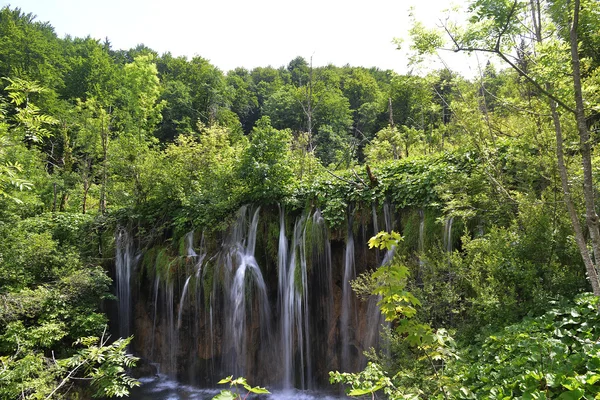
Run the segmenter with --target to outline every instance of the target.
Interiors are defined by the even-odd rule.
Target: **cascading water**
[[[443,237],[444,249],[445,249],[447,253],[452,253],[453,249],[452,234],[452,226],[454,218],[453,216],[445,218]]]
[[[175,305],[174,300],[174,283],[172,281],[166,283],[165,296],[166,294],[166,313],[167,333],[166,337],[167,341],[167,347],[168,361],[166,371],[172,375],[176,375],[177,369],[178,338],[174,316],[174,309]]]
[[[185,303],[185,298],[188,290],[188,286],[191,278],[192,278],[192,275],[189,275],[186,280],[183,289],[181,297],[179,304],[178,316],[177,321],[177,328],[181,330],[182,316],[183,310]]]
[[[181,329],[183,310],[186,304],[186,295],[188,292],[188,287],[191,279],[195,276],[196,278],[196,291],[198,291],[198,281],[199,283],[202,269],[202,264],[206,255],[205,253],[197,254],[193,247],[193,240],[194,232],[192,231],[185,235],[185,239],[187,259],[189,260],[189,264],[193,264],[193,270],[189,274],[185,281],[179,305],[177,324],[178,329]]]
[[[118,302],[119,330],[119,335],[124,338],[130,336],[131,312],[131,278],[134,261],[134,254],[133,241],[128,231],[123,228],[118,228],[116,236],[116,255],[115,259],[117,292]]]
[[[230,286],[225,288],[229,303],[229,316],[226,320],[226,348],[234,350],[227,367],[237,374],[244,375],[247,365],[248,322],[254,320],[253,310],[257,308],[262,342],[267,343],[270,332],[270,322],[271,318],[266,286],[260,269],[254,255],[259,215],[259,208],[254,211],[251,222],[245,235],[246,216],[247,208],[243,207],[240,211],[238,222],[234,228],[230,248],[225,258],[226,264],[225,269],[231,271],[233,278]]]
[[[151,342],[150,359],[154,359],[155,338],[156,330],[157,317],[158,305],[158,300],[160,284],[160,275],[156,274],[155,279],[153,295],[154,300],[153,302],[154,306],[153,310],[152,329]]]
[[[372,206],[372,216],[373,232],[373,236],[377,234],[379,232],[378,219],[376,207],[375,203],[373,203]],[[380,254],[379,249],[377,246],[375,249],[376,254],[376,258],[379,262],[380,258]]]
[[[425,224],[425,214],[423,210],[419,210],[419,230],[418,245],[418,249],[419,255],[422,255],[425,248],[425,230],[424,232]]]
[[[173,377],[212,386],[221,377],[230,375],[245,376],[255,384],[274,387],[310,389],[325,382],[328,370],[352,371],[360,367],[362,350],[378,346],[377,334],[382,323],[376,305],[377,297],[365,305],[356,301],[349,282],[356,276],[356,268],[366,268],[363,262],[372,257],[366,250],[365,236],[371,233],[369,226],[364,224],[356,237],[353,232],[353,221],[350,215],[345,243],[338,239],[331,240],[329,230],[320,210],[314,209],[297,218],[292,231],[286,236],[285,209],[279,208],[279,236],[272,236],[270,210],[265,210],[266,220],[259,221],[260,210],[246,206],[241,208],[234,223],[216,251],[209,256],[203,242],[196,247],[194,232],[186,233],[179,251],[163,247],[153,249],[156,261],[147,257],[143,268],[151,282],[145,290],[142,286],[139,293],[147,299],[146,316],[136,314],[136,338],[147,350],[143,355],[161,363],[161,371]],[[386,230],[392,225],[388,204],[383,205]],[[378,230],[380,220],[374,211],[373,228]],[[339,274],[332,273],[334,264],[338,267]],[[355,241],[362,243],[362,247],[355,247]],[[335,251],[339,256],[332,256],[332,246]],[[257,250],[266,251],[255,256]],[[386,252],[386,260],[393,252]],[[136,306],[136,313],[144,309]]]
[[[287,389],[293,387],[294,372],[296,372],[294,366],[298,365],[299,384],[302,389],[307,388],[307,376],[311,376],[310,337],[308,302],[308,286],[306,252],[306,220],[304,216],[298,218],[295,224],[293,238],[288,259],[283,212],[280,213],[280,229],[278,263],[280,282],[279,291],[281,327],[280,331],[284,369],[283,387]]]
[[[333,313],[333,301],[332,297],[333,289],[331,247],[328,228],[320,210],[316,209],[312,215],[312,222],[310,228],[310,240],[307,244],[310,248],[310,252],[309,256],[313,267],[313,271],[312,275],[314,279],[313,289],[322,294],[321,298],[324,300],[312,307],[319,312],[312,314],[319,317],[320,321],[322,321],[321,328],[329,329]]]
[[[381,300],[381,296],[371,295],[368,300],[366,316],[367,320],[366,325],[366,333],[362,344],[364,349],[375,348],[379,347],[379,340],[381,336],[382,327],[389,326],[389,322],[386,321],[377,304]],[[396,250],[396,246],[392,246],[392,248],[386,251],[380,266],[381,267],[389,264],[392,260]],[[391,219],[389,211],[389,203],[384,203],[384,219],[387,232],[391,232]],[[375,206],[372,207],[373,218],[373,231],[376,235],[379,231],[377,221],[377,216]],[[379,252],[377,252],[377,260],[380,260],[379,256]]]
[[[383,205],[385,228],[387,232],[391,232],[393,230],[393,226],[392,217],[393,219],[392,213],[390,209],[390,204],[387,200]]]
[[[352,311],[352,289],[349,282],[354,278],[355,274],[354,249],[354,241],[352,229],[353,220],[351,216],[348,217],[348,227],[344,260],[344,272],[342,284],[342,299],[340,321],[341,357],[341,368],[345,371],[350,371],[350,336],[351,330],[350,319],[350,315]]]

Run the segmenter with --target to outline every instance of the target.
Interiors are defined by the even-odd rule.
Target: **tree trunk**
[[[574,0],[573,20],[570,29],[571,65],[572,65],[573,83],[574,94],[576,106],[575,111],[578,132],[580,139],[580,149],[582,160],[584,179],[584,195],[586,211],[586,221],[590,235],[595,261],[596,263],[600,262],[600,236],[598,216],[595,209],[594,189],[592,171],[590,136],[586,121],[583,99],[581,79],[580,62],[578,51],[578,28],[580,5],[580,0]]]
[[[57,197],[57,185],[55,181],[53,184],[53,201],[52,212],[54,212],[56,211]]]
[[[61,197],[61,201],[59,206],[59,210],[60,212],[64,212],[66,208],[66,205],[68,201],[69,197],[69,195],[67,191],[64,191]]]
[[[549,104],[555,131],[556,141],[557,165],[561,181],[563,196],[575,235],[575,240],[586,269],[587,275],[595,295],[600,297],[600,284],[598,277],[597,270],[589,252],[586,239],[580,222],[578,213],[572,198],[571,193],[568,174],[564,159],[563,139],[562,128],[556,102],[549,98]],[[581,148],[585,177],[586,163],[589,163],[590,179],[584,186],[586,209],[586,222],[590,228],[588,191],[592,194],[591,199],[591,208],[597,224],[597,218],[593,204],[593,186],[591,182],[591,161],[589,143],[589,134],[585,128],[588,140],[583,141],[579,127],[579,115],[576,115],[581,142],[587,144],[587,149]],[[577,51],[577,35],[576,31],[577,15],[575,15],[571,29],[571,48],[575,42],[575,52],[572,51],[575,96],[581,103],[581,108],[577,105],[577,113],[583,115],[583,107],[579,67],[579,59]],[[539,1],[531,0],[532,13],[534,24],[534,30],[537,42],[542,43],[540,8]],[[552,92],[552,84],[546,83],[545,88],[547,92]],[[598,255],[594,245],[595,261],[599,261]],[[576,0],[575,8],[579,7],[579,0]],[[593,231],[590,229],[590,237]],[[583,154],[587,151],[587,156]],[[585,125],[585,116],[583,120]]]
[[[567,207],[569,216],[575,233],[575,239],[586,268],[587,275],[592,287],[593,292],[596,296],[600,296],[600,286],[596,269],[594,264],[590,256],[585,238],[579,219],[578,214],[572,199],[566,166],[564,161],[563,138],[561,125],[555,101],[550,100],[550,106],[556,135],[557,157],[558,170],[560,175],[564,201]]]
[[[82,205],[82,214],[86,214],[87,210],[87,197],[89,189],[89,185],[87,179],[84,182],[84,189]]]

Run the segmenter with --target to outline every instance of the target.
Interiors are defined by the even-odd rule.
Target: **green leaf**
[[[228,390],[223,390],[217,395],[213,397],[213,400],[234,400],[238,398],[234,393]]]
[[[360,396],[368,394],[371,394],[383,388],[383,385],[378,385],[368,388],[360,388],[352,389],[346,393],[350,396]]]
[[[228,377],[220,380],[218,383],[219,384],[226,384],[231,382],[233,377],[233,375],[232,375]]]
[[[562,400],[578,400],[582,398],[584,394],[584,390],[582,389],[576,389],[567,392],[563,392],[557,399]]]
[[[600,380],[600,374],[595,374],[586,379],[586,383],[592,385],[596,383],[596,382]]]
[[[258,394],[270,394],[270,393],[266,388],[260,387],[256,386],[258,387],[255,387],[247,388],[247,390],[253,393]]]

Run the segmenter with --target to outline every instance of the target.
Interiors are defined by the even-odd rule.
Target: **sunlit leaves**
[[[288,162],[290,150],[291,134],[289,130],[279,130],[272,127],[268,117],[263,117],[257,123],[251,134],[250,146],[243,152],[239,173],[246,182],[250,190],[248,194],[250,201],[263,201],[267,199],[275,201],[289,190],[293,175],[292,169]]]
[[[369,362],[363,371],[356,374],[352,373],[343,373],[331,371],[329,374],[331,383],[343,383],[349,385],[346,393],[350,396],[361,396],[374,393],[384,388],[390,389],[393,385],[391,379],[387,376],[385,371],[376,363]]]
[[[440,48],[444,46],[445,41],[441,31],[436,29],[428,28],[421,22],[415,22],[409,32],[412,39],[411,49],[417,54],[411,59],[411,63],[417,63],[421,61],[423,56],[433,54]]]
[[[576,305],[568,304],[552,309],[544,315],[536,318],[527,318],[520,323],[508,327],[496,334],[488,337],[479,345],[475,345],[463,353],[464,359],[456,364],[452,371],[455,375],[454,379],[462,384],[462,391],[455,394],[459,398],[470,398],[460,393],[476,393],[478,398],[495,397],[510,393],[511,397],[530,398],[548,398],[569,399],[596,398],[600,392],[600,387],[596,384],[600,379],[600,349],[596,343],[600,325],[600,321],[595,306],[598,300],[590,295],[581,295],[576,300]]]
[[[17,78],[13,79],[3,78],[10,83],[5,89],[8,93],[8,96],[15,107],[16,112],[13,118],[12,128],[22,133],[25,139],[37,142],[44,138],[49,137],[51,133],[48,127],[56,124],[57,120],[53,117],[42,113],[39,107],[29,101],[29,95],[32,93],[41,93],[47,90],[42,87],[36,82],[32,82]]]
[[[377,233],[374,237],[370,238],[368,242],[369,248],[377,247],[375,248],[390,250],[399,243],[402,239],[401,235],[397,232],[393,231],[389,233],[384,231],[380,231],[382,232]]]
[[[213,397],[213,400],[240,400],[247,397],[247,395],[243,397],[239,390],[242,388],[248,393],[259,394],[271,394],[268,390],[259,386],[253,387],[249,385],[244,377],[239,377],[234,380],[232,375],[228,377],[220,380],[217,384],[229,384],[231,388],[235,388],[235,392],[228,390],[222,390],[217,396]]]

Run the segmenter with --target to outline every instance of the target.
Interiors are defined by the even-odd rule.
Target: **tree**
[[[589,101],[596,96],[587,87],[593,84],[600,70],[596,67],[585,67],[582,75],[581,60],[580,20],[585,20],[586,25],[598,26],[600,19],[600,9],[597,2],[585,0],[563,1],[522,1],[518,0],[496,1],[477,0],[469,4],[470,19],[465,29],[448,23],[443,28],[451,41],[452,51],[475,51],[493,54],[515,71],[542,96],[547,99],[556,137],[556,157],[562,185],[563,197],[569,213],[579,251],[585,264],[588,277],[595,295],[600,297],[600,283],[597,272],[600,261],[600,223],[595,207],[595,190],[592,172],[592,152],[588,122],[594,120],[598,112]],[[587,229],[593,252],[593,259],[589,254],[586,237],[580,223],[565,159],[564,143],[565,127],[568,120],[575,126],[578,137],[583,179],[583,195]],[[441,33],[427,30],[417,24],[412,30],[415,40],[413,48],[420,54],[444,45]],[[533,39],[527,39],[527,32],[533,32]],[[512,52],[520,55],[519,61],[514,59]],[[523,24],[522,21],[530,21],[529,25]],[[527,65],[536,65],[530,69]]]
[[[245,133],[249,133],[258,118],[259,110],[259,105],[257,95],[252,89],[253,82],[249,71],[243,68],[236,68],[228,73],[226,80],[227,85],[230,87],[232,92],[229,96],[229,100],[231,105],[231,110],[237,114],[243,129]]]
[[[278,200],[289,191],[293,175],[289,161],[290,151],[291,133],[288,129],[280,130],[273,128],[268,117],[261,117],[252,131],[250,144],[242,156],[240,168],[240,176],[249,188],[248,200],[259,202],[268,201],[272,202]]]
[[[18,78],[30,81],[36,81],[50,90],[60,88],[63,82],[62,78],[64,62],[61,52],[60,43],[53,28],[49,23],[35,21],[35,16],[30,13],[25,15],[19,8],[11,9],[6,5],[0,11],[0,61],[0,77]]]
[[[364,138],[371,138],[376,131],[377,117],[384,108],[384,96],[379,87],[376,80],[370,73],[363,69],[357,68],[353,68],[349,72],[342,80],[341,89],[344,95],[348,100],[352,111],[353,125],[352,123],[353,136],[360,140]]]

